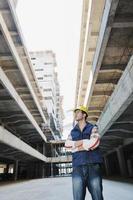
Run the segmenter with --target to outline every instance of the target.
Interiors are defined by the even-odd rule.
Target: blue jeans
[[[74,200],[85,200],[86,190],[87,187],[91,195],[92,199],[93,200],[103,200],[102,189],[103,191],[102,183],[101,168],[100,164],[96,164],[98,163],[94,164],[91,164],[75,167],[74,166],[72,176],[73,192],[73,196]]]

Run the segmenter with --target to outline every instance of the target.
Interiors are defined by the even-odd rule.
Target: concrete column
[[[51,177],[53,177],[53,163],[51,161]],[[51,143],[51,155],[53,158],[53,145]]]
[[[9,164],[6,164],[6,168],[4,168],[4,173],[8,173],[9,169]]]
[[[104,156],[104,162],[106,175],[109,176],[110,174],[110,168],[108,160],[108,156]]]
[[[130,159],[127,160],[127,165],[128,169],[129,177],[133,177],[133,171],[132,160]]]
[[[14,180],[16,181],[18,178],[18,160],[16,160],[14,166]]]
[[[46,155],[46,147],[44,142],[43,145],[43,155]]]
[[[36,144],[36,150],[39,151],[39,144]]]
[[[46,177],[45,176],[45,166],[46,165],[42,164],[42,178]]]
[[[42,177],[43,179],[46,175],[46,169],[44,164],[42,164]],[[43,153],[42,151],[43,155],[47,156],[46,155],[46,146],[44,142],[43,144]]]
[[[127,169],[125,160],[123,150],[123,148],[121,147],[117,149],[117,155],[120,169],[121,176],[125,177],[126,175],[127,177],[128,172],[127,174]]]
[[[38,178],[39,178],[38,175],[38,170],[39,172],[38,167],[39,163],[35,162],[35,177]]]

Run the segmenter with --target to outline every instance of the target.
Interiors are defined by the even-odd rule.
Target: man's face
[[[74,117],[76,121],[79,121],[84,119],[85,114],[83,114],[81,110],[76,110],[74,114],[76,115]]]

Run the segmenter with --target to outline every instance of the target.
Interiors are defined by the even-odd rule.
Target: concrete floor
[[[72,200],[71,178],[72,177],[62,177],[60,178],[49,178],[33,180],[17,183],[0,186],[0,200],[63,200]],[[122,183],[114,181],[105,180],[103,181],[104,193],[104,199],[107,200],[133,200],[133,185],[128,183]],[[88,192],[87,191],[87,195],[86,200],[91,200],[91,198]]]

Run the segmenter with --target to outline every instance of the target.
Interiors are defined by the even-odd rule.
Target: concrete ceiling
[[[115,0],[117,1],[111,0],[113,1],[106,1],[104,9],[100,26],[99,34],[94,52],[94,56],[92,57],[88,54],[88,60],[93,59],[91,63],[88,62],[89,69],[90,72],[88,74],[77,71],[80,75],[77,79],[77,95],[75,101],[77,102],[74,104],[83,104],[87,105],[89,109],[89,113],[88,120],[93,123],[97,123],[100,125],[99,119],[101,119],[104,113],[109,105],[110,99],[112,95],[115,90],[118,83],[122,76],[133,53],[133,1],[129,0]],[[133,107],[132,103],[119,115],[118,119],[114,120],[109,128],[104,134],[101,141],[101,149],[104,154],[119,146],[120,145],[124,145],[126,140],[133,138],[132,126],[133,116]],[[78,84],[82,81],[85,84],[79,92]],[[84,52],[81,48],[80,55]],[[89,45],[89,42],[86,44],[86,49]],[[82,63],[86,60],[82,60],[80,56]],[[104,123],[103,119],[101,123]],[[93,26],[93,24],[89,27]],[[77,100],[80,99],[80,101]]]
[[[36,82],[35,74],[32,69],[32,66],[29,55],[25,47],[23,36],[21,32],[15,11],[15,9],[11,1],[1,0],[0,3],[0,125],[4,127],[13,134],[19,138],[26,143],[32,146],[39,142],[46,142],[46,140],[54,139],[53,133],[47,123],[47,111],[42,110],[41,103],[42,97],[41,92]],[[29,156],[18,150],[16,150],[0,142],[0,156],[11,157],[17,158],[22,157],[29,158]]]

